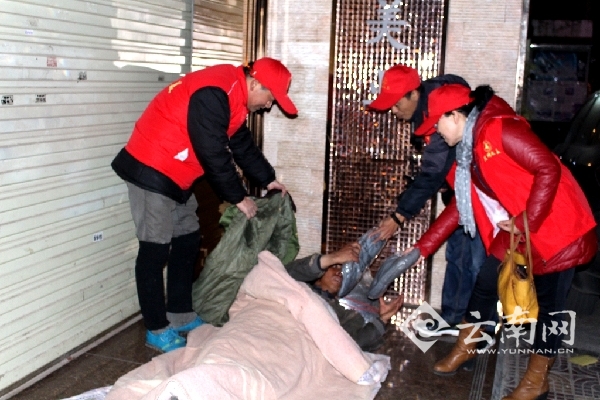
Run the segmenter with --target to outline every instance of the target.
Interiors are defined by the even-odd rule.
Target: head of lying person
[[[326,270],[323,276],[312,283],[323,291],[330,293],[331,295],[335,295],[339,292],[342,282],[341,264],[337,264],[332,266]]]

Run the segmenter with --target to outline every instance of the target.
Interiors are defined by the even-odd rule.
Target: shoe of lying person
[[[169,327],[164,331],[162,333],[156,334],[148,330],[146,333],[146,346],[147,346],[156,350],[164,353],[169,352],[178,348],[185,347],[186,343],[186,339],[180,336],[174,329]]]
[[[370,266],[386,244],[386,240],[380,240],[376,237],[371,235],[376,228],[373,228],[366,233],[362,235],[358,242],[360,245],[359,262],[348,262],[343,264],[341,269],[342,277],[342,283],[338,295],[342,297],[346,296],[358,283],[361,279],[365,270]]]
[[[393,281],[417,262],[421,254],[419,248],[415,248],[406,254],[396,254],[389,257],[385,260],[379,269],[369,290],[368,295],[369,299],[376,299],[382,296]]]

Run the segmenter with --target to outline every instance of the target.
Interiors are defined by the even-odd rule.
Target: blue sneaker
[[[195,319],[188,323],[184,325],[178,327],[174,327],[172,328],[175,332],[180,333],[186,333],[204,324],[204,322],[201,318],[197,316]]]
[[[167,328],[167,330],[159,334],[155,334],[148,330],[146,333],[146,346],[147,346],[161,352],[165,353],[174,350],[178,348],[185,347],[186,341],[183,337],[179,336],[177,332],[172,328]]]

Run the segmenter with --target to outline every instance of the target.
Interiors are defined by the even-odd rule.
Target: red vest
[[[191,96],[198,90],[204,87],[215,87],[223,89],[228,95],[230,114],[230,121],[226,136],[231,137],[244,123],[248,115],[246,78],[242,67],[237,67],[230,65],[218,65],[188,74],[168,86],[156,95],[136,123],[132,135],[125,148],[138,161],[157,170],[171,179],[184,190],[188,189],[198,177],[203,175],[204,171],[193,150],[187,128],[188,107]]]
[[[499,116],[490,118],[480,126],[476,126],[478,133],[473,148],[474,163],[478,166],[482,176],[501,204],[511,216],[519,215],[525,210],[534,176],[505,154],[502,144],[502,118],[518,118],[514,116]],[[584,194],[568,169],[556,158],[561,168],[561,175],[557,191],[549,214],[536,232],[531,232],[531,243],[544,260],[549,260],[560,251],[595,227],[593,215]],[[489,249],[492,239],[492,226],[473,188],[472,193],[474,215],[484,244]],[[524,121],[524,130],[528,128]]]

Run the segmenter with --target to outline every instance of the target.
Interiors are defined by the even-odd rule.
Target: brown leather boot
[[[457,340],[451,351],[446,357],[439,361],[434,365],[433,372],[437,375],[454,375],[458,369],[476,356],[477,341],[474,340],[482,337],[483,328],[477,329],[473,332],[474,327],[472,326],[460,329]],[[469,338],[469,343],[464,342]],[[464,320],[461,324],[467,324]],[[470,336],[472,331],[474,334]]]
[[[527,369],[517,388],[508,396],[503,398],[503,400],[544,400],[548,397],[549,387],[548,378],[549,372],[555,360],[555,357],[550,358],[535,354],[531,354]]]

